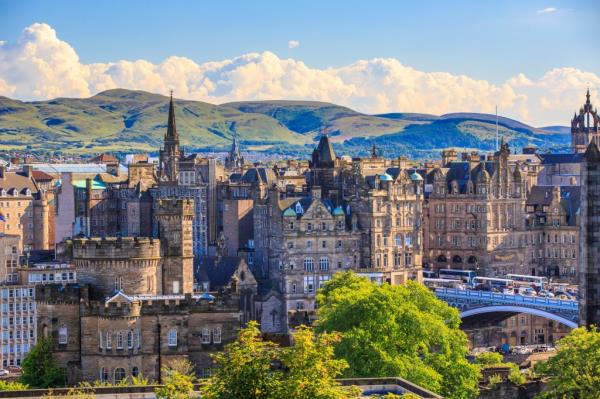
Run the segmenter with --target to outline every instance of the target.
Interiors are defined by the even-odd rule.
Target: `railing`
[[[496,293],[483,291],[467,290],[463,290],[451,288],[435,288],[436,297],[445,298],[454,298],[469,299],[481,301],[487,301],[494,303],[514,304],[523,306],[551,308],[563,310],[578,311],[579,307],[579,302],[572,300],[567,300],[548,298],[544,298],[514,294]]]

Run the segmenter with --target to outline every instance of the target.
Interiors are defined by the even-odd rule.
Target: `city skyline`
[[[535,126],[562,125],[589,86],[593,102],[598,103],[599,73],[594,67],[600,63],[594,52],[588,52],[593,40],[584,27],[591,25],[595,12],[590,2],[537,2],[510,2],[495,6],[464,2],[460,8],[437,2],[428,10],[414,4],[390,5],[377,4],[368,9],[357,3],[341,7],[329,3],[318,10],[315,3],[305,3],[300,6],[261,3],[249,5],[229,3],[219,6],[214,4],[159,6],[140,9],[139,3],[54,6],[33,2],[24,5],[0,4],[3,14],[0,32],[0,95],[23,100],[47,99],[57,97],[87,97],[106,89],[118,87],[144,90],[164,94],[174,88],[176,97],[218,103],[242,100],[298,99],[333,102],[365,113],[416,112],[439,114],[454,112],[474,112],[493,113],[497,104],[501,115],[514,118]],[[284,24],[274,16],[278,15],[295,15]],[[444,22],[448,20],[454,23],[449,30]],[[227,16],[228,20],[204,16]],[[564,54],[586,54],[567,58]],[[195,16],[200,22],[190,23]]]

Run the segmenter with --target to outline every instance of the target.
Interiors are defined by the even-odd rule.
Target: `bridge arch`
[[[492,306],[486,306],[469,309],[461,312],[460,315],[461,319],[481,314],[490,313],[500,313],[504,312],[513,313],[524,313],[539,316],[559,322],[571,328],[577,328],[578,324],[575,322],[564,317],[539,309],[521,306],[501,305],[496,305]]]

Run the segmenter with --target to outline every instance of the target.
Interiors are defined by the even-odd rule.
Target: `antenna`
[[[496,105],[496,141],[496,151],[500,150],[499,149],[499,136],[498,119],[498,106]]]

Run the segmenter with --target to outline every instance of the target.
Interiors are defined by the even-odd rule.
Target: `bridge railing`
[[[436,296],[443,298],[451,298],[481,301],[488,301],[494,303],[507,303],[524,306],[552,308],[564,310],[577,311],[579,307],[578,301],[541,297],[527,296],[515,294],[496,293],[483,291],[469,290],[463,290],[452,288],[435,288]]]

